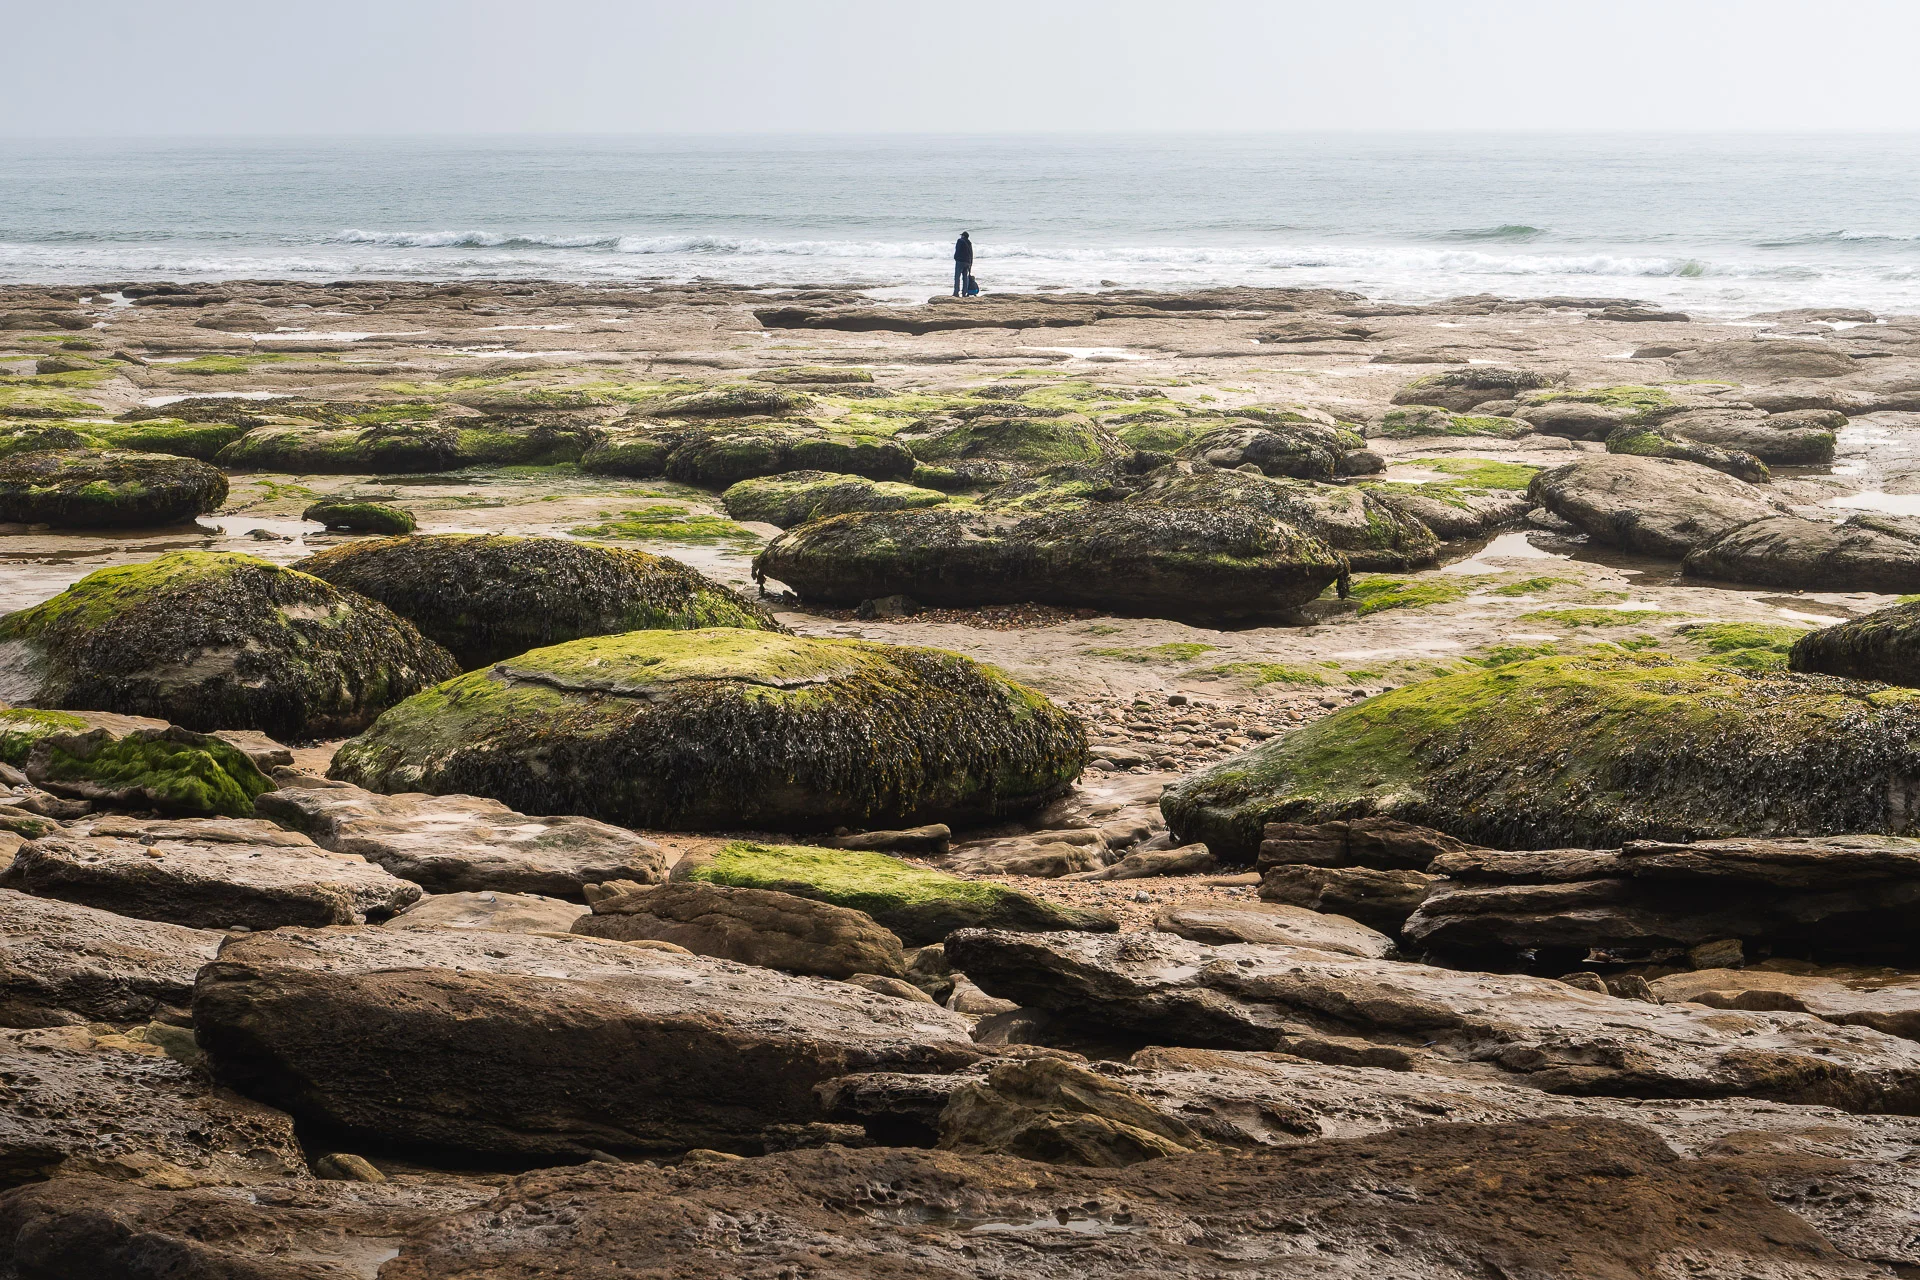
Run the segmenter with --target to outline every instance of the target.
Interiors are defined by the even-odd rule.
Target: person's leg
[[[953,295],[958,297],[961,293],[965,270],[957,260],[954,267]]]

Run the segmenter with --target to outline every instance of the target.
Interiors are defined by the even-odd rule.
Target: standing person
[[[970,275],[973,262],[973,248],[968,231],[963,231],[956,242],[953,255],[954,271],[953,296],[961,296],[966,277]]]

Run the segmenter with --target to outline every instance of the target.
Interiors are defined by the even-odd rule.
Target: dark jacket
[[[956,243],[953,256],[956,263],[963,269],[969,269],[973,261],[973,248],[972,243],[968,237],[962,236]]]

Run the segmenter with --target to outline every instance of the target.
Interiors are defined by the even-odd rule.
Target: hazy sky
[[[94,0],[86,5],[0,0],[0,134],[25,135],[795,131],[958,132],[1129,130],[1439,129],[1920,130],[1912,67],[1920,32],[1916,0],[1851,0],[1840,6],[1785,0],[960,0],[450,0]]]

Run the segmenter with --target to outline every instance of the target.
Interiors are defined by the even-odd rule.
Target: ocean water
[[[613,281],[709,279],[750,284],[858,284],[885,298],[916,299],[950,285],[950,242],[962,227],[972,230],[986,291],[1240,284],[1344,287],[1384,300],[1421,302],[1462,294],[1623,296],[1722,317],[1812,304],[1920,313],[1920,139],[1907,136],[1351,135],[1151,136],[1131,137],[626,137],[217,140],[0,140],[0,282],[50,282],[267,277],[524,278]]]

